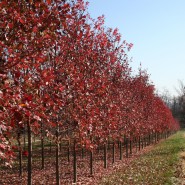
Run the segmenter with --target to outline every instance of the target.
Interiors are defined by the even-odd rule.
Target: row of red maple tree
[[[41,0],[37,1],[29,0],[0,0],[0,48],[0,158],[10,163],[13,156],[13,152],[11,142],[13,137],[16,137],[22,128],[26,128],[28,135],[33,133],[40,134],[40,128],[50,135],[55,135],[57,140],[62,137],[67,137],[62,134],[66,131],[73,133],[67,136],[77,140],[77,142],[88,149],[96,148],[98,144],[103,144],[110,138],[114,140],[121,140],[125,136],[131,138],[142,136],[152,133],[160,133],[179,129],[179,125],[172,115],[169,109],[155,92],[154,86],[150,81],[147,73],[139,68],[138,75],[132,75],[132,72],[127,55],[127,53],[133,45],[121,40],[121,37],[117,29],[105,28],[103,15],[95,20],[91,18],[87,11],[88,4],[82,0]]]

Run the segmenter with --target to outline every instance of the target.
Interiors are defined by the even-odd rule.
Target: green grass
[[[103,185],[167,185],[178,184],[174,181],[178,181],[175,177],[176,165],[178,164],[180,156],[178,155],[183,151],[185,151],[185,131],[180,131],[175,134],[167,139],[168,140],[163,141],[156,145],[154,147],[150,152],[145,154],[134,160],[130,163],[128,167],[121,169],[117,172],[114,173],[108,177],[104,177],[101,182],[100,184]]]

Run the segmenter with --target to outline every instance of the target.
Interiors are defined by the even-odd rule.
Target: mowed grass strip
[[[178,184],[178,178],[175,177],[176,171],[176,167],[179,162],[180,155],[179,154],[183,151],[185,151],[185,131],[178,131],[177,133],[171,136],[167,139],[161,142],[154,146],[154,148],[149,152],[132,161],[129,165],[128,167],[119,170],[108,177],[104,177],[100,183],[98,184],[103,185],[171,185]]]

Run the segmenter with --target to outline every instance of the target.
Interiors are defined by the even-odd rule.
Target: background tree
[[[174,116],[180,121],[181,127],[185,128],[185,86],[183,81],[181,80],[178,81],[179,84],[177,88],[176,89],[176,90],[178,94],[178,95],[173,98],[171,108],[172,111]]]

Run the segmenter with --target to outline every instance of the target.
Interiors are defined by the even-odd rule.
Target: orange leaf
[[[21,104],[18,106],[25,107],[26,107],[26,104]]]

